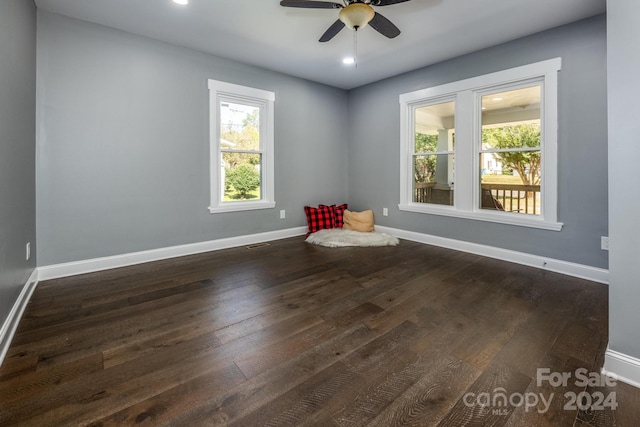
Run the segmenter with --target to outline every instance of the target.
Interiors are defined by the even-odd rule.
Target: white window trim
[[[210,199],[209,213],[220,213],[275,208],[276,205],[274,195],[274,111],[275,93],[269,91],[213,80],[208,80],[208,87],[210,94]],[[260,126],[261,150],[261,200],[252,201],[222,202],[220,175],[221,166],[220,161],[220,132],[219,107],[221,98],[258,105],[261,109]]]
[[[439,215],[559,231],[564,225],[557,220],[557,187],[558,182],[557,161],[557,131],[558,127],[557,110],[557,91],[558,73],[561,69],[561,57],[548,60],[403,94],[399,98],[401,111],[400,150],[400,210]],[[481,116],[479,97],[481,93],[497,88],[519,85],[527,81],[542,82],[541,116],[542,120],[541,139],[542,160],[541,169],[542,181],[541,186],[542,208],[541,215],[537,216],[479,209],[479,179],[480,173],[478,161]],[[413,174],[411,161],[413,152],[414,124],[414,109],[437,98],[455,99],[455,125],[456,133],[454,195],[454,206],[438,205],[413,202],[412,191]],[[470,143],[474,146],[461,149],[462,145]]]

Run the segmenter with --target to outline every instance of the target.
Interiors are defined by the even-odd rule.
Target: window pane
[[[223,195],[223,202],[250,200],[257,200],[261,199],[261,155],[244,153],[222,152],[222,166],[221,170],[223,187],[221,192]]]
[[[480,149],[481,193],[481,208],[507,211],[540,216],[541,210],[540,201],[541,127],[541,86],[537,84],[532,86],[506,91],[496,92],[482,96],[482,145]]]
[[[414,131],[413,180],[413,202],[447,205],[453,205],[454,155],[455,105],[453,101],[441,103],[415,108],[414,119],[415,127]]]
[[[224,101],[220,103],[220,127],[221,149],[245,150],[260,151],[260,135],[259,131],[260,109],[259,107]]]
[[[427,203],[445,205],[453,205],[453,171],[454,167],[453,162],[454,159],[453,154],[433,154],[431,155],[414,155],[413,160],[414,179],[413,188],[413,202],[420,203]]]
[[[415,124],[415,144],[414,153],[429,152],[442,152],[454,150],[454,140],[453,135],[455,124],[455,103],[452,101],[415,108],[414,120]]]
[[[520,175],[515,171],[506,167],[502,160],[495,157],[493,153],[480,153],[480,167],[483,172],[481,178],[481,209],[488,209],[534,215],[541,215],[540,185],[541,179],[539,175],[540,150],[524,152],[507,153],[515,158],[509,162],[516,163],[522,168],[521,173],[537,184],[530,185],[524,183]],[[492,163],[496,166],[492,169],[488,167]]]

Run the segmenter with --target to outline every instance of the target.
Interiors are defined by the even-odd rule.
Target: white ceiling
[[[358,32],[358,67],[346,66],[340,61],[353,53],[353,32],[345,28],[331,41],[321,44],[317,40],[337,18],[338,11],[331,9],[306,9],[281,7],[278,0],[191,0],[189,6],[178,6],[170,0],[35,0],[38,7],[49,11],[100,24],[258,66],[342,88],[348,89],[581,19],[605,12],[607,0],[415,0],[374,9],[399,27],[402,32],[396,39],[388,39],[368,27]]]

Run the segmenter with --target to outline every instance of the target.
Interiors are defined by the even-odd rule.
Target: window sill
[[[545,221],[539,217],[534,218],[530,216],[525,217],[521,214],[504,212],[482,211],[462,211],[450,206],[428,206],[412,203],[414,204],[402,204],[398,205],[400,210],[405,211],[454,217],[496,223],[541,229],[553,231],[559,231],[563,228],[563,223],[549,221]]]
[[[232,212],[253,210],[268,209],[274,208],[277,204],[274,202],[229,202],[216,206],[211,206],[208,208],[210,213],[214,214],[217,213],[227,213]]]

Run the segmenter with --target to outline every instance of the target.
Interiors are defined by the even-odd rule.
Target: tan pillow
[[[356,231],[365,232],[374,232],[374,216],[372,210],[368,210],[360,212],[353,212],[348,210],[344,210],[344,223],[343,228]]]

